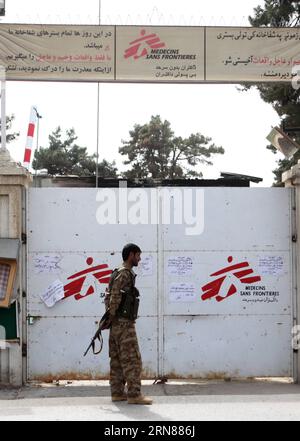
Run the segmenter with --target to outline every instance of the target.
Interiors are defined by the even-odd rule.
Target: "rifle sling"
[[[102,350],[103,346],[103,338],[101,332],[101,330],[97,337],[100,343],[100,347],[99,351],[95,352],[95,340],[92,341],[92,346],[93,354],[95,355],[99,354]]]

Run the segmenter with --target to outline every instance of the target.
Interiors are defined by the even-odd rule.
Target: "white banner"
[[[38,25],[0,24],[0,63],[5,66],[8,80],[23,80],[86,81],[105,81],[114,79],[114,40],[115,30],[114,26],[81,26],[59,25]]]
[[[204,28],[190,27],[145,27],[119,26],[117,29],[117,37],[116,52],[117,56],[116,69],[116,79],[119,81],[132,81],[130,80],[157,82],[198,82],[204,81]]]
[[[300,72],[300,28],[229,28],[206,28],[206,80],[220,82],[231,82],[252,81],[258,82],[281,81],[291,81],[294,75],[296,77],[295,67],[299,66]]]
[[[298,75],[297,68],[300,72],[300,53],[299,48],[300,28],[247,28],[148,26],[101,26],[0,24],[0,64],[6,68],[7,80],[33,80],[113,82],[177,82],[191,83],[214,82],[289,82]]]

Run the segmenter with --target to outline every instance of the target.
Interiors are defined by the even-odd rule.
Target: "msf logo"
[[[130,47],[125,50],[124,55],[125,59],[132,57],[136,60],[139,58],[144,57],[148,54],[149,49],[157,49],[165,47],[165,43],[161,41],[157,34],[153,33],[147,35],[146,30],[142,29],[140,33],[140,37],[135,40],[130,42]]]

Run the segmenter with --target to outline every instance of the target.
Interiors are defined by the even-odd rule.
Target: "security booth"
[[[14,292],[15,282],[17,270],[17,263],[19,255],[20,241],[17,239],[0,239],[0,308],[9,308],[15,299],[16,301],[16,294],[14,297]]]
[[[17,283],[19,259],[20,259],[20,241],[17,239],[0,239],[0,363],[0,383],[16,384],[11,375],[13,371],[12,364],[15,364],[15,348],[21,348],[19,328],[20,330],[19,315],[20,310],[19,295],[19,288]],[[19,378],[17,384],[21,383],[21,371],[19,371]]]
[[[26,355],[26,335],[23,331],[24,327],[23,318],[25,314],[26,300],[24,296],[25,276],[26,263],[24,258],[25,254],[26,230],[24,217],[26,200],[26,193],[25,189],[31,179],[29,172],[12,160],[7,149],[0,147],[0,384],[9,384],[17,387],[23,383],[23,360]]]
[[[18,239],[0,239],[0,342],[1,358],[0,376],[1,382],[9,382],[9,376],[7,368],[9,365],[9,352],[10,344],[19,344],[18,302],[18,292],[16,282],[17,270],[19,257],[20,243]]]

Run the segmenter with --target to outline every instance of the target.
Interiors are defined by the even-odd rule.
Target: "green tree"
[[[9,143],[15,140],[20,136],[19,132],[17,132],[7,133],[11,130],[14,119],[15,121],[15,117],[12,113],[12,115],[6,117],[6,128],[7,132],[6,137],[6,142]],[[0,121],[0,144],[1,142],[1,119]]]
[[[271,104],[280,117],[282,122],[287,127],[300,127],[300,90],[295,90],[291,84],[281,83],[262,83],[255,86],[247,84],[244,89],[249,89],[254,86],[259,90],[261,98],[267,103]],[[300,26],[300,1],[278,0],[265,0],[264,7],[259,6],[255,8],[253,17],[249,17],[250,24],[255,27],[292,27],[296,27]],[[272,171],[275,175],[275,182],[280,184],[282,173],[297,163],[300,158],[300,150],[289,160],[281,158],[278,162],[278,168]],[[300,142],[300,135],[296,133],[291,135],[295,141]],[[276,155],[277,151],[271,144],[266,147]]]
[[[62,129],[59,127],[49,135],[49,147],[45,148],[41,147],[38,151],[35,151],[33,163],[33,167],[35,170],[44,169],[51,175],[67,175],[90,176],[95,175],[96,169],[96,155],[88,155],[86,147],[81,147],[76,144],[77,137],[73,128],[66,131],[65,139],[63,139]],[[117,178],[117,169],[115,166],[115,162],[110,163],[104,159],[99,165],[99,176]]]
[[[98,171],[99,177],[104,178],[117,178],[118,176],[118,169],[117,169],[115,161],[114,161],[111,163],[110,164],[107,160],[103,159],[98,165]],[[95,166],[95,170],[96,172],[96,168]]]
[[[167,179],[201,177],[202,173],[195,168],[200,164],[212,165],[212,162],[208,160],[214,154],[224,154],[224,148],[218,147],[211,143],[211,138],[205,137],[199,133],[191,134],[188,138],[176,137],[171,129],[169,120],[162,121],[160,115],[152,116],[150,122],[143,125],[135,124],[134,129],[129,132],[131,138],[127,141],[122,141],[123,146],[119,148],[120,154],[126,156],[125,165],[131,165],[131,168],[122,174],[126,178],[139,178],[143,179],[150,178]]]

